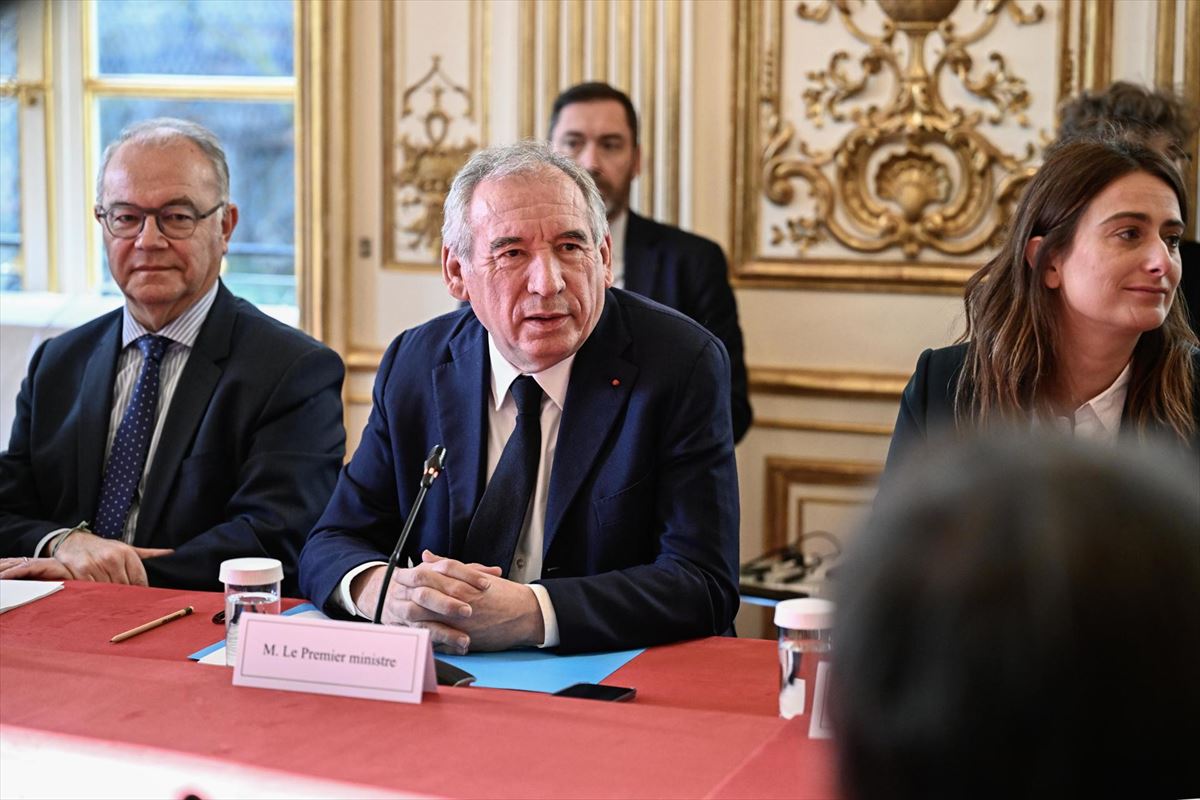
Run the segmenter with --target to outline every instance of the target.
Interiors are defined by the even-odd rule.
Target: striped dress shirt
[[[144,360],[139,348],[131,344],[147,333],[156,333],[171,340],[160,367],[160,387],[153,431],[140,481],[127,518],[122,539],[126,544],[132,544],[147,474],[151,468],[166,416],[181,374],[186,364],[200,330],[215,299],[219,283],[214,283],[210,290],[176,319],[157,332],[149,331],[134,319],[126,305],[123,311],[122,347],[118,360],[104,459],[106,465],[120,422],[131,401],[134,388]]]

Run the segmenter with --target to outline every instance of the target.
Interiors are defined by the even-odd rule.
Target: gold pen
[[[163,625],[171,621],[185,617],[193,613],[194,607],[189,606],[124,632],[118,634],[110,639],[110,643],[117,643]]]

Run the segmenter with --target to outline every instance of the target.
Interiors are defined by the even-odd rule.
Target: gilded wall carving
[[[1071,77],[1073,54],[1065,48],[1060,28],[1069,25],[1068,2],[921,0],[822,0],[818,2],[750,4],[739,13],[739,105],[744,118],[737,147],[738,169],[744,170],[734,222],[736,274],[744,280],[838,287],[954,290],[992,251],[1024,183],[1033,173],[1054,127],[1054,108]],[[1057,72],[1029,57],[1034,36],[1057,61]]]
[[[488,83],[483,63],[490,53],[489,6],[486,2],[427,4],[429,3],[381,3],[383,145],[383,266],[402,269],[435,270],[440,264],[442,209],[451,181],[473,152],[487,141]],[[436,10],[445,25],[434,31],[416,22]]]
[[[448,139],[455,120],[447,111],[442,98],[449,96],[465,107],[460,116],[468,119],[473,116],[472,97],[468,90],[452,81],[442,70],[440,56],[433,56],[430,68],[418,81],[405,89],[401,97],[400,125],[412,120],[420,121],[417,133],[401,132],[397,142],[399,165],[392,174],[398,206],[396,232],[402,235],[394,238],[395,256],[402,256],[404,252],[425,250],[435,260],[440,253],[444,201],[454,177],[478,146],[476,139],[464,136],[455,143]],[[423,113],[416,111],[423,105]]]

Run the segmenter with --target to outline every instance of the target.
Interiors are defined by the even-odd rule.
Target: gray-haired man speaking
[[[615,649],[723,633],[729,629],[737,606],[738,495],[729,404],[729,361],[721,342],[691,318],[611,286],[610,243],[601,196],[586,171],[542,145],[522,144],[480,152],[462,169],[446,201],[442,273],[451,295],[470,305],[399,335],[379,365],[370,422],[301,558],[301,590],[329,612],[372,617],[381,592],[386,592],[384,622],[428,627],[439,648],[458,652],[526,646],[557,647],[564,651]],[[434,443],[447,447],[445,477],[433,484],[402,555],[416,566],[396,570],[390,586],[383,586],[384,561],[409,513],[425,456]]]

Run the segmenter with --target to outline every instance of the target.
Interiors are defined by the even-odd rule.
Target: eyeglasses
[[[102,222],[111,235],[118,238],[131,239],[140,235],[144,228],[147,217],[155,216],[159,231],[166,237],[175,240],[187,239],[191,237],[200,221],[209,217],[224,205],[222,201],[205,213],[201,213],[191,204],[174,204],[155,209],[148,209],[131,204],[117,203],[107,209],[97,206],[94,210],[96,219]]]

